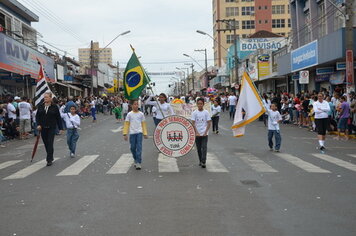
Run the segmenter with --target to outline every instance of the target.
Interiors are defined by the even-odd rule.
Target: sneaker
[[[142,164],[138,163],[136,165],[136,170],[141,170],[141,165]]]
[[[200,161],[199,166],[202,166],[202,163]]]
[[[279,150],[275,150],[275,152],[281,152]]]
[[[325,149],[324,145],[323,147],[322,145],[319,149],[322,151],[326,150]]]
[[[1,144],[0,146],[1,148],[5,148],[6,146]]]
[[[50,166],[54,163],[52,161],[48,161],[47,164],[47,166]]]
[[[219,131],[217,129],[216,134],[219,134]]]
[[[204,163],[202,163],[201,166],[202,168],[206,168],[206,164]]]
[[[70,157],[73,158],[75,157],[75,154],[74,153],[70,153]]]

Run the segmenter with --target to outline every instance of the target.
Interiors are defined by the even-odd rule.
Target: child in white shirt
[[[67,142],[70,153],[70,157],[74,158],[75,157],[76,145],[79,138],[79,134],[78,131],[80,124],[80,118],[78,114],[76,113],[77,111],[77,107],[73,105],[73,106],[70,107],[70,112],[68,113],[63,113],[61,109],[61,116],[64,121],[65,121],[67,129]]]
[[[199,98],[197,101],[198,110],[195,110],[192,114],[192,122],[195,129],[196,135],[196,145],[198,153],[199,159],[199,165],[203,168],[207,167],[206,166],[207,147],[208,139],[208,133],[211,126],[211,118],[209,112],[206,110],[204,110],[204,102],[205,102],[204,98]]]

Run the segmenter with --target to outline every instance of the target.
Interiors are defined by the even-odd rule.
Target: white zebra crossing
[[[334,164],[336,165],[356,172],[356,165],[349,162],[344,161],[340,159],[333,157],[329,155],[323,154],[311,154],[314,156],[318,158]]]
[[[114,133],[118,133],[123,131],[123,126],[121,126],[116,129],[110,130]]]
[[[299,158],[290,154],[284,153],[275,153],[275,155],[288,162],[306,171],[306,172],[315,173],[331,173],[330,171],[326,170],[314,165]]]
[[[269,165],[260,159],[253,155],[249,153],[236,153],[234,154],[238,157],[248,165],[254,170],[258,172],[269,173],[274,173],[279,172],[273,168]]]
[[[107,173],[108,174],[126,174],[133,164],[134,162],[132,155],[127,153],[126,154],[122,154],[120,158],[117,161],[109,170]]]
[[[208,152],[207,155],[206,167],[208,172],[219,172],[224,173],[229,172],[218,159],[216,155]]]
[[[56,175],[59,176],[69,176],[78,175],[88,166],[100,156],[98,155],[86,155],[88,156],[84,156],[58,174]]]
[[[8,161],[0,164],[0,170],[16,164],[22,161],[23,160],[11,160],[13,161]]]
[[[5,178],[4,179],[4,180],[17,179],[21,179],[26,177],[40,170],[41,169],[46,167],[46,160],[42,160],[42,161],[37,162],[15,173]],[[54,161],[58,160],[60,158],[54,158]]]
[[[176,158],[168,157],[160,153],[158,157],[158,171],[161,173],[175,173],[179,172],[178,163],[177,165],[177,160]]]
[[[349,154],[347,155],[355,158],[356,158],[356,154]]]

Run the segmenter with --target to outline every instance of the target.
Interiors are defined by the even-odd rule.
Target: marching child
[[[315,113],[313,107],[313,105],[309,105],[308,108],[309,106],[309,114],[308,114],[310,122],[310,131],[315,131],[316,126],[315,123]]]
[[[219,134],[219,126],[218,128],[220,114],[221,112],[221,105],[220,107],[219,102],[216,98],[214,101],[214,103],[211,109],[212,109],[212,115],[211,119],[212,119],[213,132],[217,134]]]
[[[196,145],[198,153],[199,159],[199,165],[203,168],[207,167],[206,166],[207,147],[208,139],[208,133],[211,126],[211,118],[209,112],[206,110],[204,110],[204,105],[205,101],[204,98],[198,98],[197,101],[198,110],[195,110],[192,114],[192,121],[196,134]]]
[[[68,113],[61,113],[61,118],[65,121],[67,129],[67,142],[70,153],[70,157],[73,158],[75,157],[76,147],[77,142],[79,138],[79,134],[78,131],[80,124],[81,121],[79,115],[77,114],[77,110],[76,106],[72,105],[70,108],[70,112]]]
[[[277,109],[277,105],[274,103],[272,103],[270,107],[270,109],[265,103],[265,106],[268,112],[268,144],[270,148],[271,151],[273,151],[273,142],[272,140],[274,135],[275,137],[275,143],[276,141],[275,148],[275,152],[279,152],[280,150],[281,142],[281,138],[279,124],[281,122],[282,118],[278,110]]]
[[[113,110],[112,112],[115,114],[115,117],[117,121],[118,122],[122,121],[122,106],[119,104],[117,104],[117,105]]]
[[[130,148],[134,159],[134,163],[136,170],[141,170],[142,154],[142,146],[143,136],[146,140],[148,138],[147,134],[147,130],[145,118],[144,114],[139,110],[139,104],[138,100],[132,100],[131,103],[132,111],[128,113],[125,120],[123,132],[124,140],[128,142],[128,134],[130,134]]]
[[[123,101],[122,107],[123,119],[125,120],[127,115],[129,111],[129,105],[126,99]]]

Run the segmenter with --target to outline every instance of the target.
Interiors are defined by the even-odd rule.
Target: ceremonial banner
[[[260,116],[265,113],[265,109],[262,102],[260,97],[248,74],[244,72],[241,83],[241,90],[235,114],[234,123],[232,127],[233,131],[235,137],[240,137],[244,135],[245,131],[245,126],[255,120]]]
[[[197,105],[195,104],[176,104],[172,103],[170,104],[175,114],[175,115],[182,116],[190,120],[191,119],[191,115],[193,112],[193,111],[198,109]],[[211,103],[209,102],[204,104],[204,109],[208,111],[211,117],[212,114],[211,111]]]
[[[147,74],[144,69],[141,65],[135,52],[133,48],[133,53],[128,63],[127,64],[124,74],[124,79],[123,83],[124,87],[124,92],[125,98],[130,100],[137,99],[138,99],[142,92],[146,86],[150,81],[150,80]]]
[[[44,102],[44,94],[47,92],[51,92],[51,91],[47,83],[46,76],[43,67],[41,63],[39,63],[40,65],[40,70],[39,70],[37,82],[36,86],[35,99],[34,97],[35,102],[35,106],[37,106]]]

